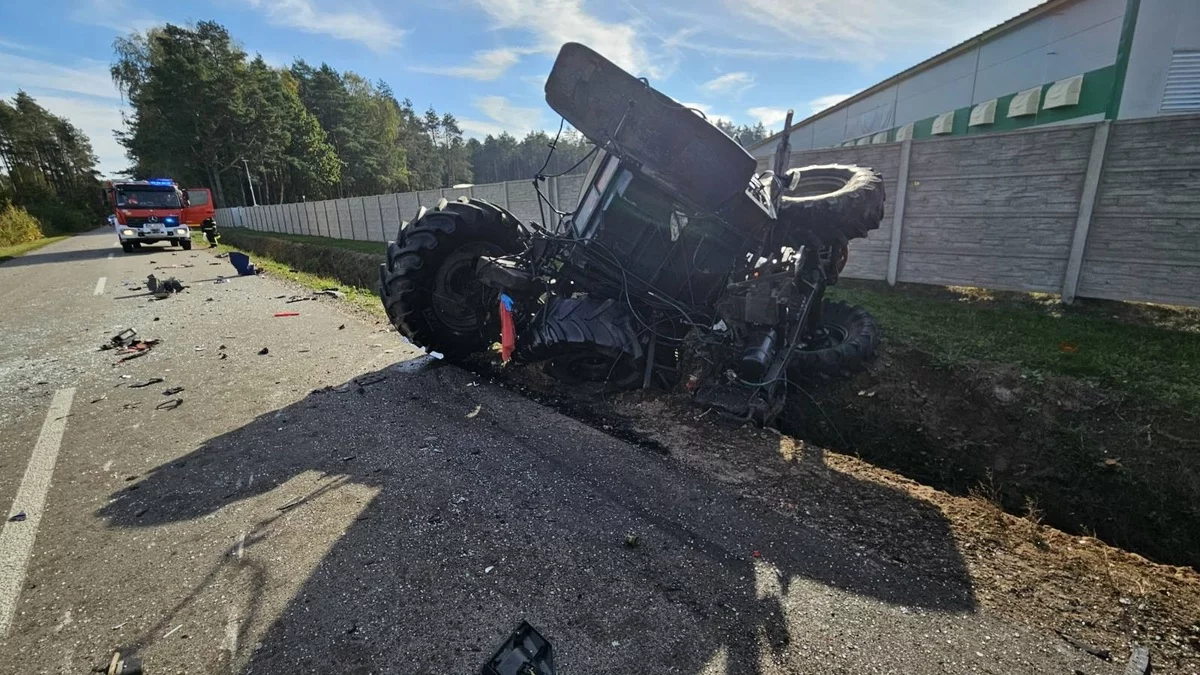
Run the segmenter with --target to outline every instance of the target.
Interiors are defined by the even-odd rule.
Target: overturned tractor
[[[879,174],[864,167],[829,165],[787,170],[789,133],[782,134],[773,170],[756,175],[756,162],[744,149],[696,112],[682,106],[581,44],[563,46],[545,86],[548,104],[596,145],[576,210],[559,214],[544,200],[553,223],[522,222],[503,208],[475,198],[443,203],[402,226],[381,270],[381,297],[391,321],[409,340],[454,359],[489,350],[499,341],[503,358],[522,364],[543,363],[548,374],[569,382],[597,382],[612,388],[659,385],[684,387],[705,403],[735,416],[768,421],[780,412],[789,383],[859,372],[873,358],[879,337],[875,322],[864,309],[823,299],[847,263],[849,241],[877,228],[883,216],[884,192]]]

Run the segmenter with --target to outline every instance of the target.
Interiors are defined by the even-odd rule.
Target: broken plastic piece
[[[515,324],[512,317],[513,301],[507,294],[501,293],[499,297],[500,305],[501,333],[501,353],[502,361],[506,363],[511,359],[512,354],[515,349]]]
[[[25,521],[27,517],[24,511],[21,511],[16,514],[12,516],[8,519],[8,522],[20,522]]]

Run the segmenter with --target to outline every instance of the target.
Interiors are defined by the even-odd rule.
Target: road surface
[[[623,442],[456,368],[420,356],[383,325],[328,299],[287,303],[301,289],[269,277],[213,282],[233,268],[205,251],[121,253],[109,230],[67,240],[0,266],[0,501],[25,518],[4,523],[0,566],[0,673],[86,673],[118,651],[140,655],[148,673],[472,673],[522,619],[552,639],[561,673],[1099,673],[1120,671],[1046,634],[990,616],[975,606],[969,577],[947,537],[938,574],[924,575],[743,498],[735,485],[662,453]],[[120,355],[97,347],[126,326],[163,342],[144,356],[115,366]],[[189,287],[182,295],[156,301],[139,289],[150,272],[179,278]],[[927,508],[898,495],[893,510]]]

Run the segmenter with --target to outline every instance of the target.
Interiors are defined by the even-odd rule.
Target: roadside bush
[[[103,224],[103,219],[92,210],[62,203],[56,200],[49,200],[28,204],[26,208],[43,226],[43,232],[48,235],[77,233],[94,229]]]
[[[44,236],[38,219],[33,216],[23,208],[6,203],[0,211],[0,246],[10,246],[40,239]]]
[[[248,230],[229,228],[220,230],[222,243],[286,264],[300,271],[336,279],[346,285],[378,292],[379,278],[379,265],[385,258],[383,253],[375,255],[337,248],[293,242],[267,235],[261,235]]]

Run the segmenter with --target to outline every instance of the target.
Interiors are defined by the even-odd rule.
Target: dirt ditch
[[[959,495],[975,494],[1010,512],[1073,534],[1087,534],[1162,563],[1200,567],[1200,474],[1195,460],[1200,448],[1196,419],[1067,377],[1032,378],[1013,369],[983,364],[945,368],[918,351],[893,346],[869,372],[851,381],[813,387],[788,399],[792,406],[780,424],[786,432],[828,448],[856,456],[930,486]]]

